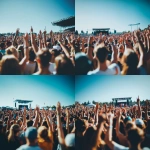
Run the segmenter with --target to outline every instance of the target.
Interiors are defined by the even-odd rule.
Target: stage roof
[[[112,98],[112,100],[122,100],[131,99],[133,97],[126,97],[122,98]]]
[[[64,32],[71,31],[73,31],[71,32],[75,31],[75,27],[70,27],[72,28],[68,28],[64,30]]]
[[[110,28],[94,28],[91,30],[110,30]]]
[[[71,26],[75,26],[75,16],[72,16],[64,19],[62,19],[58,21],[52,22],[53,27],[54,26],[67,27]]]
[[[29,103],[34,101],[31,100],[21,100],[17,99],[13,102],[24,103]]]

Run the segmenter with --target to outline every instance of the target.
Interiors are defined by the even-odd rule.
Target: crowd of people
[[[97,103],[95,107],[90,107],[82,105],[78,103],[76,105],[76,116],[75,127],[76,141],[75,145],[77,150],[150,150],[150,104],[148,100],[145,101],[145,105],[141,106],[140,104],[140,100],[138,97],[137,101],[137,105],[131,106],[112,106],[114,105],[107,106],[105,103],[102,107]]]
[[[132,32],[125,33],[119,34],[103,35],[101,32],[99,35],[93,36],[78,37],[76,40],[78,44],[77,45],[75,59],[75,74],[78,75],[149,75],[150,73],[150,26],[149,26],[143,30],[136,30]]]
[[[0,111],[0,150],[75,150],[75,118],[74,109],[72,108],[64,108],[66,109],[61,108],[61,105],[58,101],[56,108],[56,110],[48,110],[40,109],[37,105],[35,109],[31,109],[31,107],[28,111],[25,107],[23,110],[6,110]]]
[[[45,75],[74,75],[75,61],[75,50],[73,42],[72,44],[73,33],[70,32],[62,34],[63,33],[55,33],[54,34],[52,30],[48,35],[45,30],[42,34],[41,29],[38,34],[34,33],[32,26],[29,34],[27,33],[22,36],[19,33],[19,29],[17,29],[15,34],[10,35],[6,36],[0,36],[0,74],[3,75]]]

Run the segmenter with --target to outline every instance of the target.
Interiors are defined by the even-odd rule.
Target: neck
[[[108,69],[106,62],[102,63],[98,62],[98,66],[99,70],[104,71]]]
[[[30,142],[28,140],[26,144],[29,146],[36,146],[37,143],[35,142]]]
[[[40,67],[38,73],[41,74],[51,74],[50,70],[49,72],[49,67]]]
[[[142,150],[141,147],[141,145],[139,143],[138,145],[134,145],[130,147],[130,150]]]

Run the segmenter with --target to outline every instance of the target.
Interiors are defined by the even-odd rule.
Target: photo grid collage
[[[150,0],[0,0],[0,87],[0,150],[150,150],[150,46]]]

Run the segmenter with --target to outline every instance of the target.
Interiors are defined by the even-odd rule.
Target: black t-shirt
[[[14,141],[8,141],[8,149],[11,150],[15,150],[21,146],[21,144],[19,138],[15,136]]]
[[[0,149],[3,150],[8,150],[8,146],[7,148],[8,145],[8,141],[7,138],[4,134],[0,134]]]

